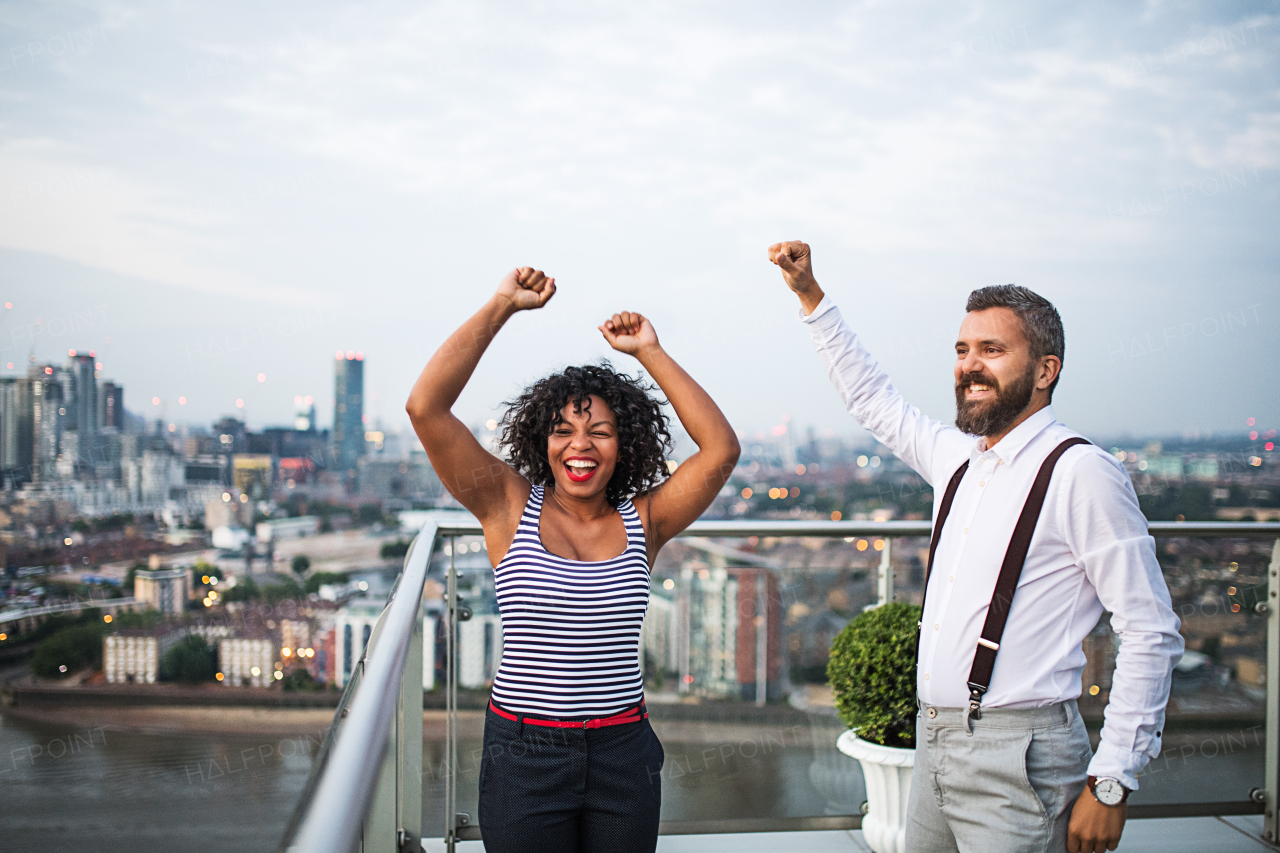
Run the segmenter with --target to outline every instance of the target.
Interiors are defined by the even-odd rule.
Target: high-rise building
[[[102,429],[113,428],[122,432],[124,428],[123,387],[117,384],[109,381],[102,383],[99,399],[99,424]]]
[[[0,471],[4,480],[15,484],[30,481],[33,475],[34,447],[34,431],[32,389],[32,381],[26,378],[6,377],[0,379]]]
[[[347,351],[337,353],[335,364],[335,405],[333,437],[334,467],[353,485],[357,477],[358,460],[364,454],[365,442],[363,419],[363,352]]]
[[[73,350],[70,357],[73,385],[73,392],[68,409],[70,424],[78,432],[78,454],[81,462],[91,465],[96,461],[99,425],[98,414],[98,394],[94,353],[80,354]]]
[[[31,383],[33,418],[33,479],[42,482],[57,479],[57,462],[61,447],[62,430],[66,411],[64,403],[63,385],[54,375],[52,366],[31,371]]]

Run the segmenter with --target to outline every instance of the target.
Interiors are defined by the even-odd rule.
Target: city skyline
[[[337,391],[326,400],[323,386],[317,394],[297,392],[285,403],[275,397],[290,397],[273,389],[259,388],[258,403],[269,397],[267,411],[282,411],[287,404],[287,414],[258,416],[249,400],[256,399],[247,392],[219,410],[216,404],[201,406],[198,393],[193,400],[183,393],[169,399],[137,393],[125,399],[124,392],[133,388],[127,378],[109,375],[103,357],[94,351],[69,349],[64,360],[68,363],[97,363],[97,393],[108,395],[103,402],[118,406],[124,400],[121,412],[141,419],[149,432],[158,421],[170,429],[205,431],[218,421],[229,417],[243,422],[248,430],[289,427],[301,430],[334,430],[338,417],[327,419],[321,413],[337,412]],[[788,429],[793,435],[811,432],[824,439],[836,438],[866,445],[876,440],[850,417],[833,427],[800,421],[788,412],[777,412],[772,420],[758,420],[755,427],[734,424],[740,439],[775,440]],[[1104,439],[1177,438],[1191,439],[1236,437],[1253,442],[1249,435],[1267,431],[1269,424],[1263,419],[1249,413],[1240,424],[1220,428],[1146,429],[1123,428],[1095,433],[1095,437]],[[369,412],[369,398],[361,392],[360,421],[366,429],[387,429],[407,437],[413,435],[412,428],[399,410],[389,417],[377,412]],[[27,377],[28,370],[59,362],[57,358],[42,359],[32,354],[25,362],[0,362],[0,377]],[[493,422],[500,405],[485,410],[476,409],[474,417],[459,416],[472,427],[478,429]],[[336,351],[340,358],[327,360],[341,367],[346,360],[361,367],[359,386],[363,389],[364,351]],[[85,412],[117,419],[109,425],[122,429],[123,414],[105,415],[103,405],[96,401]],[[261,372],[243,385],[249,390],[267,384],[267,374]],[[954,412],[940,415],[928,411],[929,415],[949,423]],[[409,446],[420,450],[415,436]],[[215,413],[202,417],[202,411]]]

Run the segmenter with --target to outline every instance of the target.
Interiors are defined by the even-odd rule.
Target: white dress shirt
[[[1121,640],[1101,742],[1088,768],[1091,776],[1118,778],[1127,788],[1137,789],[1137,773],[1159,753],[1173,666],[1185,647],[1148,528],[1127,473],[1111,455],[1091,444],[1069,448],[1056,466],[1009,613],[984,708],[1026,708],[1046,706],[1079,697],[1085,661],[1082,644],[1105,610],[1111,612],[1111,627]],[[966,683],[1002,561],[1032,483],[1046,457],[1062,441],[1079,435],[1056,420],[1051,406],[1036,412],[992,447],[952,426],[929,418],[906,402],[827,297],[804,320],[848,411],[881,442],[933,486],[936,508],[951,477],[965,461],[969,463],[939,540],[926,600],[917,677],[921,702],[944,707],[967,707],[970,692]]]

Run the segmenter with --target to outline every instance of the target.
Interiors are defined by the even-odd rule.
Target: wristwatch
[[[1087,781],[1088,787],[1097,801],[1105,806],[1114,807],[1124,804],[1131,792],[1121,784],[1119,780],[1113,778],[1088,776]]]

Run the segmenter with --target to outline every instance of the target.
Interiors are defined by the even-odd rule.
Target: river
[[[61,848],[89,851],[264,853],[275,849],[306,780],[322,732],[269,736],[131,733],[102,728],[78,728],[6,716],[0,721],[0,851],[46,851]],[[811,726],[778,727],[655,722],[668,758],[663,774],[663,818],[676,820],[855,813],[865,796],[857,763],[834,750],[836,730],[824,719]],[[1250,788],[1264,784],[1262,727],[1227,730],[1170,734],[1164,755],[1149,766],[1133,803],[1246,800]],[[444,745],[434,738],[424,744],[424,816],[427,836],[442,834],[440,766]],[[473,737],[460,740],[460,808],[474,818],[479,741]]]

